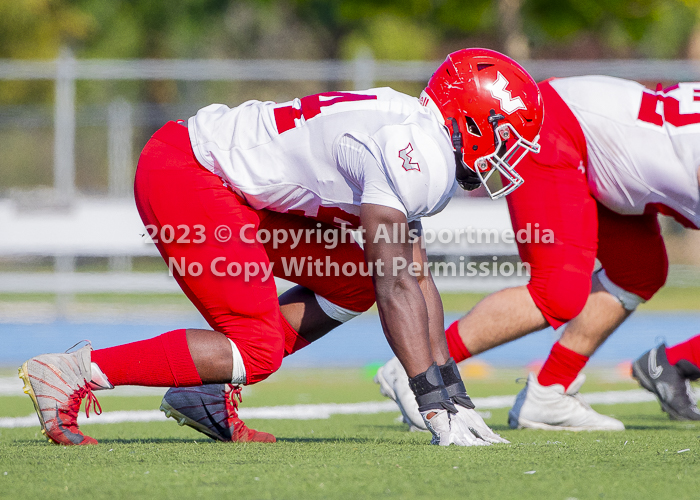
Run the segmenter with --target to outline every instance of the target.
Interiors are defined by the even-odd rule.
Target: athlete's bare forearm
[[[391,347],[410,376],[414,376],[427,370],[434,361],[430,345],[428,319],[428,309],[423,294],[416,278],[409,265],[399,265],[413,262],[413,249],[408,237],[408,224],[404,215],[396,209],[370,204],[363,204],[361,213],[362,223],[366,231],[365,252],[367,262],[374,264],[375,272],[373,277],[377,304],[384,332]],[[393,235],[395,226],[401,236],[396,242],[377,237],[383,231],[390,230],[385,234]]]
[[[434,361],[430,346],[428,323],[428,311],[423,296],[415,278],[409,279],[387,280],[381,279],[376,282],[377,304],[383,329],[390,346],[404,366],[409,376],[414,376],[427,370]]]
[[[409,223],[410,229],[414,230],[418,236],[416,240],[413,244],[413,261],[420,264],[421,273],[418,277],[418,282],[425,301],[428,313],[429,336],[432,354],[434,359],[439,365],[443,365],[449,358],[449,352],[445,336],[444,325],[444,313],[441,298],[438,290],[435,284],[428,266],[428,260],[422,238],[422,228],[420,222]]]

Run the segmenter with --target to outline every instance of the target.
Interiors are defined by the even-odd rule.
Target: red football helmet
[[[421,96],[421,103],[426,106],[435,105],[441,114],[450,133],[457,160],[463,164],[466,175],[458,176],[458,181],[464,189],[473,189],[483,184],[493,200],[507,195],[523,183],[523,178],[513,169],[528,151],[537,153],[539,149],[538,140],[544,112],[541,94],[537,85],[530,75],[518,64],[507,56],[488,49],[463,49],[449,55],[432,76]],[[503,187],[494,193],[486,183],[495,171],[502,173]]]

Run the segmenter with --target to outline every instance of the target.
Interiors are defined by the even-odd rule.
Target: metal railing
[[[34,112],[22,122],[21,109],[13,109],[11,119],[21,127],[48,121],[55,130],[53,148],[54,196],[57,200],[71,201],[76,197],[76,126],[87,121],[107,124],[108,191],[109,197],[124,198],[130,194],[134,128],[148,121],[148,105],[135,105],[123,100],[116,100],[108,105],[81,112],[76,103],[76,82],[83,80],[117,81],[130,80],[221,81],[278,81],[301,82],[305,81],[338,82],[338,87],[360,89],[370,88],[380,83],[407,82],[426,82],[441,61],[378,61],[366,56],[351,61],[243,60],[79,60],[65,49],[57,59],[45,61],[0,60],[0,80],[45,80],[54,82],[55,94],[52,113]],[[560,60],[524,61],[523,66],[537,79],[594,74],[614,76],[650,83],[700,80],[700,62],[684,60],[600,60],[582,61]],[[67,276],[73,276],[74,256],[48,252],[56,257],[55,271]],[[129,255],[110,255],[110,269],[125,271],[129,269]],[[63,290],[65,285],[55,280],[46,283],[48,290]],[[19,278],[14,286],[7,282],[5,291],[23,289],[18,283],[30,283]],[[159,282],[154,285],[155,289],[172,287],[172,283],[164,284]],[[104,281],[102,287],[120,289],[116,286]],[[185,110],[187,105],[177,104],[171,107]],[[149,289],[139,281],[136,288]]]
[[[57,59],[45,61],[0,60],[0,80],[53,80],[55,85],[54,120],[54,187],[59,198],[71,199],[75,194],[76,80],[167,80],[190,81],[305,81],[348,82],[356,89],[370,88],[378,82],[426,82],[441,61],[377,61],[366,55],[351,61],[322,60],[316,61],[284,60],[78,60],[67,50],[63,50]],[[642,81],[687,81],[700,80],[700,62],[685,60],[596,60],[586,61],[556,60],[524,61],[523,66],[538,80],[556,76],[561,77],[591,74],[600,74]],[[123,170],[130,148],[128,129],[133,112],[124,103],[113,103],[109,110],[110,150],[110,194],[123,194]]]

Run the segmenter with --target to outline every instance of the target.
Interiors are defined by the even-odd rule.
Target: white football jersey
[[[593,196],[610,209],[621,214],[642,214],[648,205],[661,206],[661,212],[670,212],[682,222],[688,222],[700,229],[700,189],[698,185],[697,170],[700,165],[700,83],[682,83],[656,93],[635,82],[605,76],[587,76],[556,79],[550,82],[579,121],[587,142],[588,164],[588,182]]]
[[[188,126],[191,143],[198,161],[225,181],[254,208],[301,215],[337,225],[359,226],[360,203],[371,203],[391,207],[404,213],[410,222],[438,212],[447,204],[456,187],[454,154],[448,134],[432,111],[422,106],[417,99],[385,87],[359,92],[332,92],[310,96],[284,103],[248,101],[233,109],[221,104],[208,105],[188,120]]]

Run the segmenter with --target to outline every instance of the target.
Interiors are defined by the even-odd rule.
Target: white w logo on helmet
[[[508,114],[510,114],[519,109],[527,109],[520,97],[512,98],[510,91],[505,89],[509,85],[509,81],[498,71],[498,77],[492,85],[490,92],[493,97],[499,100],[502,109]]]

